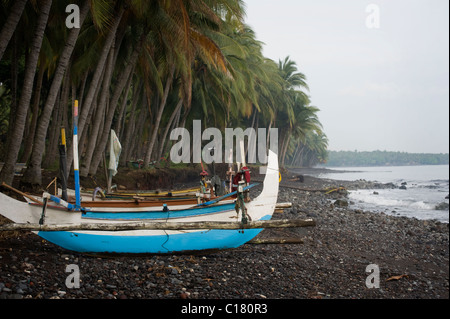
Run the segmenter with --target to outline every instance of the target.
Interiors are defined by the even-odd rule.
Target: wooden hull
[[[111,212],[118,212],[116,211],[125,212],[155,212],[162,211],[165,205],[170,210],[177,210],[193,208],[198,205],[198,201],[195,199],[189,199],[185,200],[169,200],[147,201],[117,200],[82,201],[80,205],[88,211]],[[233,198],[219,202],[222,204],[229,204],[234,202]],[[42,205],[35,203],[27,198],[28,203],[42,208]],[[42,198],[38,198],[41,202]]]
[[[111,200],[107,199],[103,200],[98,199],[94,201],[88,200],[84,196],[81,202],[81,206],[87,210],[104,212],[125,211],[133,212],[160,211],[164,209],[164,206],[171,210],[189,209],[199,204],[198,199],[196,198],[171,198],[173,197],[148,199],[144,200],[139,199],[131,200],[133,199]],[[220,203],[225,204],[233,203],[234,199],[228,199],[220,201]],[[24,198],[31,205],[43,206],[37,204],[28,198]],[[36,198],[42,203],[42,198]],[[209,200],[211,199],[203,199],[203,201]],[[212,198],[213,201],[216,198]],[[71,203],[74,204],[73,200]]]
[[[173,191],[122,191],[106,194],[106,197],[114,199],[116,198],[123,199],[136,197],[151,198],[156,197],[154,198],[179,197],[194,196],[200,192],[200,188],[196,187],[198,188],[193,188],[181,190]]]
[[[190,253],[198,251],[211,250],[219,250],[237,248],[256,237],[263,229],[253,229],[244,231],[232,230],[215,230],[192,232],[165,233],[161,232],[157,233],[149,233],[149,231],[139,234],[135,232],[133,235],[121,234],[109,234],[105,232],[99,233],[75,232],[38,232],[39,236],[67,250],[83,253],[96,254],[161,254]]]
[[[192,208],[198,204],[197,199],[185,199],[181,200],[169,200],[147,201],[118,200],[110,201],[98,201],[82,202],[82,206],[89,210],[96,211],[101,211],[108,212],[120,210],[121,211],[140,211],[144,212],[149,211],[162,211],[165,205],[169,210],[176,210]],[[222,203],[232,203],[232,200],[227,200]]]

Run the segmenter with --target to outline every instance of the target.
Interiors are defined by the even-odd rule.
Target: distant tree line
[[[347,151],[328,151],[328,157],[327,166],[344,166],[348,167],[363,166],[396,166],[419,165],[449,165],[449,154],[423,154],[399,152],[377,151],[369,152]]]

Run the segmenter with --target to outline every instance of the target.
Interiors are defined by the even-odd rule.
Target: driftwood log
[[[305,220],[280,220],[258,221],[250,222],[246,224],[235,222],[202,222],[180,223],[148,223],[144,222],[113,224],[77,224],[55,225],[23,224],[6,224],[0,226],[0,232],[3,231],[112,231],[151,230],[208,230],[213,229],[230,230],[253,229],[280,228],[289,228],[312,227],[316,226],[316,222],[310,218]]]

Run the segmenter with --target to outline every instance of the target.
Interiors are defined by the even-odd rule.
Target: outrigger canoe
[[[164,207],[157,211],[126,211],[120,208],[104,212],[93,209],[82,209],[70,210],[57,204],[48,205],[45,210],[41,206],[19,201],[0,193],[0,214],[18,224],[27,224],[58,225],[115,225],[146,222],[161,223],[163,229],[165,223],[226,222],[235,221],[238,226],[245,213],[249,221],[263,221],[271,219],[276,206],[279,186],[279,172],[277,155],[269,150],[267,173],[263,183],[263,190],[257,198],[245,204],[245,209],[237,209],[234,203],[230,204],[208,205],[207,203],[186,209]],[[99,230],[41,231],[34,232],[39,236],[67,250],[83,253],[102,254],[116,253],[121,254],[159,254],[236,248],[250,241],[260,233],[263,229],[241,229],[225,230],[221,229],[193,230],[151,230],[143,229],[139,230],[109,231]]]

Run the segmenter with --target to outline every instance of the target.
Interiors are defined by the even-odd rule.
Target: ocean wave
[[[363,192],[351,192],[349,196],[350,200],[361,204],[372,205],[380,207],[385,207],[391,209],[397,209],[401,208],[405,209],[434,210],[436,205],[432,203],[428,203],[421,200],[407,199],[395,199],[387,197],[380,195],[374,195],[373,193]]]

